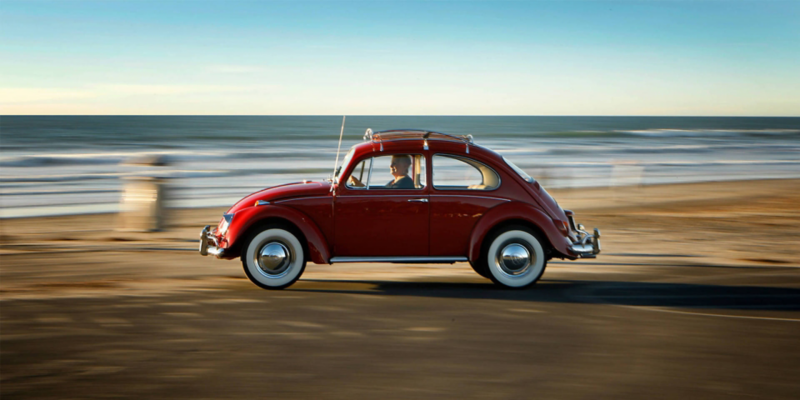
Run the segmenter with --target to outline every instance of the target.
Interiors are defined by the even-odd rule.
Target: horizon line
[[[597,115],[587,114],[0,114],[0,118],[5,117],[340,117],[344,116],[357,117],[628,117],[677,118],[800,118],[800,114],[796,115],[651,115],[623,114],[615,115],[601,114]]]

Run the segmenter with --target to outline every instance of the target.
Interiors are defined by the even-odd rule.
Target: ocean
[[[225,206],[254,191],[280,183],[327,179],[333,171],[342,116],[0,116],[0,218],[118,211],[124,183],[139,176],[157,176],[169,181],[171,207]],[[340,159],[349,147],[361,141],[366,129],[418,128],[460,135],[473,134],[475,143],[498,151],[550,188],[574,188],[751,179],[800,178],[800,117],[653,117],[527,116],[348,116]],[[131,165],[125,161],[156,154],[169,161],[169,165],[157,167]]]

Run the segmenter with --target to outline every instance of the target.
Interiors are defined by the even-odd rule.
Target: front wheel
[[[266,289],[282,289],[291,285],[299,279],[305,269],[306,261],[302,244],[294,234],[286,230],[276,227],[272,227],[264,230],[254,236],[247,245],[245,251],[241,257],[244,270],[248,278],[259,287]]]
[[[493,238],[487,252],[483,255],[491,280],[496,284],[510,288],[523,288],[534,284],[542,275],[545,269],[547,260],[541,240],[528,230],[521,227],[513,227],[500,233]]]

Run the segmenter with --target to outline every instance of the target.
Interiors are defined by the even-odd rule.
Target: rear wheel
[[[484,258],[480,257],[477,261],[470,261],[470,265],[475,272],[479,275],[487,279],[491,279],[490,273],[489,273],[487,265]]]
[[[537,282],[544,272],[547,261],[543,243],[534,233],[524,227],[518,226],[513,226],[494,235],[489,242],[489,246],[482,255],[482,261],[485,265],[490,278],[494,283],[507,288],[525,288]]]
[[[280,227],[268,227],[252,237],[241,256],[243,268],[248,278],[259,287],[266,289],[283,289],[297,281],[302,274],[306,265],[305,255],[300,240],[291,232]]]

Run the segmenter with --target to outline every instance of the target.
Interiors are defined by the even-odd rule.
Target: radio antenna
[[[338,166],[338,161],[341,145],[343,133],[343,131],[345,124],[346,116],[343,116],[342,127],[341,125],[340,136],[339,141],[337,149],[335,165],[334,166],[333,175],[331,179],[332,184],[336,176],[336,170]]]

